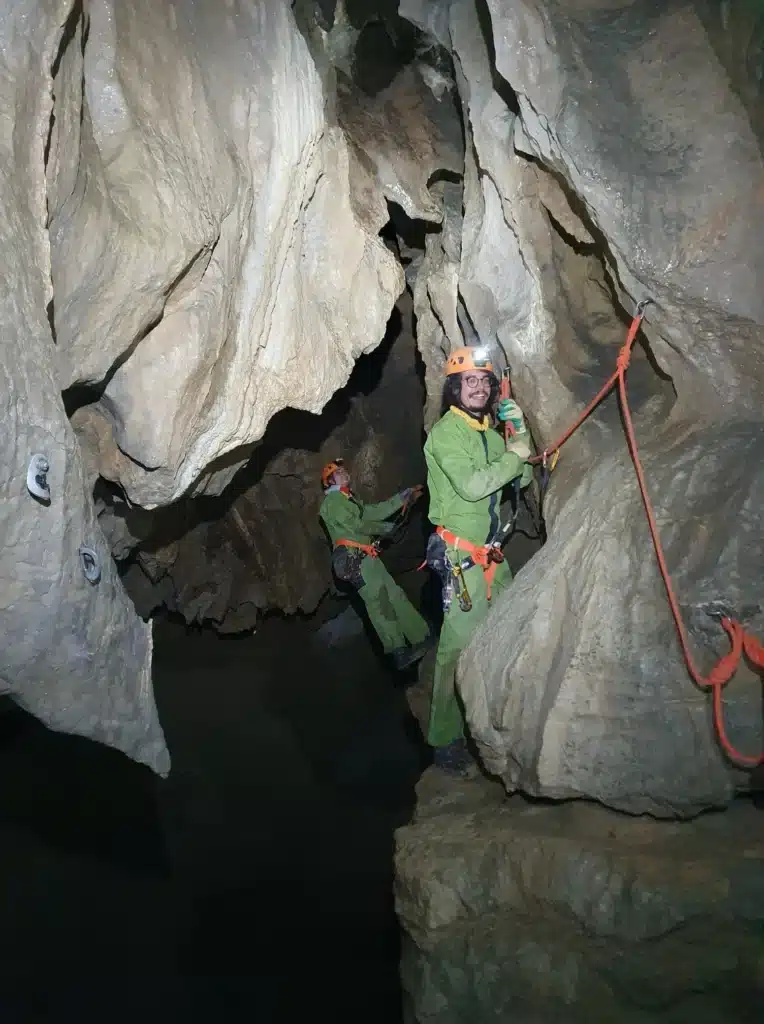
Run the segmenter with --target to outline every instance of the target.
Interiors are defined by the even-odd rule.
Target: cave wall
[[[641,0],[503,3],[445,0],[432,6],[407,1],[401,11],[451,49],[465,125],[464,177],[446,204],[442,231],[428,235],[426,253],[412,275],[419,343],[428,369],[428,426],[438,414],[434,391],[446,352],[466,341],[490,345],[497,364],[512,366],[514,391],[525,410],[539,450],[555,441],[612,372],[636,302],[652,298],[629,369],[629,397],[650,490],[697,661],[706,669],[728,646],[714,613],[723,607],[760,635],[764,622],[759,582],[764,572],[761,545],[750,541],[761,533],[762,377],[762,202],[760,18],[747,6],[672,3],[659,10]],[[550,541],[500,600],[462,659],[458,680],[468,721],[486,767],[513,788],[548,798],[592,797],[625,810],[671,816],[726,804],[748,778],[724,757],[714,733],[707,694],[693,684],[684,664],[656,563],[617,405],[611,398],[566,445],[544,504]],[[744,663],[726,694],[729,728],[740,751],[756,754],[763,739],[759,678]]]
[[[397,831],[395,895],[398,914],[405,930],[401,964],[405,1021],[450,1024],[507,1020],[543,1024],[560,1019],[576,1024],[594,1021],[636,1024],[755,1024],[760,1019],[764,980],[761,940],[764,911],[761,865],[764,854],[759,811],[742,801],[723,815],[704,815],[691,822],[673,823],[614,813],[592,803],[572,802],[556,806],[507,797],[501,785],[484,777],[454,781],[431,769],[420,778],[414,820]]]
[[[57,2],[25,2],[6,4],[0,19],[0,237],[6,258],[0,300],[3,400],[0,407],[4,440],[0,474],[0,630],[3,640],[0,656],[0,688],[52,728],[85,735],[111,745],[164,774],[170,763],[155,708],[150,679],[151,629],[136,617],[98,526],[79,445],[64,412],[54,341],[45,309],[52,297],[50,249],[46,232],[46,192],[43,156],[51,109],[50,70],[67,6]],[[47,459],[49,498],[35,499],[27,488],[27,468],[35,453]],[[100,562],[100,581],[92,583],[84,576],[78,549],[85,544]]]
[[[379,343],[393,302],[403,285],[401,268],[377,236],[388,215],[382,197],[329,114],[320,73],[287,5],[232,1],[222,15],[218,4],[198,2],[159,5],[139,0],[126,5],[96,0],[85,5],[53,79],[56,120],[49,167],[55,201],[49,213],[56,333],[62,386],[99,385],[100,402],[76,413],[74,421],[80,431],[89,423],[107,435],[95,467],[107,479],[118,482],[133,503],[149,508],[170,503],[193,486],[199,493],[218,493],[236,469],[226,454],[261,437],[271,416],[287,405],[317,412],[349,375],[356,356]]]
[[[539,445],[550,443],[612,370],[625,331],[624,316],[644,294],[653,297],[642,336],[656,373],[652,387],[645,359],[629,371],[638,437],[662,536],[699,662],[708,667],[728,643],[710,612],[721,602],[755,632],[764,626],[760,594],[762,550],[748,541],[761,533],[762,406],[764,307],[761,294],[764,165],[750,121],[721,68],[696,9],[686,4],[670,4],[661,14],[645,3],[549,4],[490,5],[489,51],[495,52],[494,76],[511,85],[517,114],[504,113],[514,151],[543,173],[544,185],[511,201],[516,219],[539,200],[575,252],[590,236],[601,270],[578,275],[579,287],[570,289],[575,260],[555,242],[551,260],[558,287],[548,287],[549,258],[533,235],[524,239],[504,290],[494,287],[491,303],[474,303],[465,281],[465,299],[478,326],[488,322],[498,293],[515,315],[498,317],[511,353],[520,355],[516,391],[528,410]],[[546,507],[550,541],[497,606],[495,619],[480,629],[461,664],[460,681],[470,723],[488,767],[513,787],[550,797],[590,796],[626,810],[672,816],[724,804],[746,780],[724,759],[711,726],[708,696],[692,684],[681,657],[617,412],[612,401],[565,451]],[[728,696],[728,725],[743,752],[756,752],[762,744],[760,681],[743,665]],[[534,295],[533,263],[542,265],[541,303],[527,303],[515,280]],[[518,237],[499,209],[482,223]],[[488,253],[470,267],[479,283],[495,266]],[[591,300],[612,291],[612,312]],[[482,134],[491,109],[477,118]],[[555,396],[556,376],[568,395]],[[554,320],[534,315],[539,304]]]
[[[400,262],[378,235],[389,214],[373,165],[337,121],[336,82],[320,38],[300,31],[289,5],[233,0],[225,5],[197,0],[165,5],[88,0],[57,4],[15,0],[0,23],[5,61],[7,251],[19,265],[6,279],[3,318],[15,347],[7,346],[7,461],[3,576],[12,580],[3,609],[7,646],[2,687],[49,724],[111,742],[164,772],[168,761],[149,690],[150,630],[136,617],[109,556],[135,541],[123,534],[107,543],[96,521],[92,492],[105,486],[138,512],[167,507],[189,494],[216,496],[246,462],[270,419],[285,406],[317,413],[350,375],[357,356],[378,346],[404,278]],[[264,592],[264,600],[291,608],[316,601],[316,576],[303,586],[304,551],[289,566],[294,576]],[[39,508],[24,490],[27,463],[38,450],[50,460],[51,508]],[[84,580],[77,552],[82,543],[94,549],[102,565],[97,587]],[[413,141],[432,150],[440,143],[424,128]],[[406,91],[413,104],[424,103],[421,79]],[[186,603],[221,603],[203,592],[187,594]],[[250,582],[241,585],[231,607],[247,604]],[[407,134],[398,105],[396,144]],[[279,506],[295,497],[286,489],[274,497]],[[423,194],[409,166],[407,186]],[[393,173],[385,185],[401,195]],[[39,26],[27,41],[24,25]]]

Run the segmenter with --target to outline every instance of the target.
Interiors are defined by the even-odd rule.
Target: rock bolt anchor
[[[100,581],[101,575],[101,571],[97,553],[91,548],[83,545],[78,548],[83,574],[90,583],[95,585]]]
[[[33,455],[28,465],[26,481],[27,488],[31,495],[46,504],[50,504],[51,496],[50,487],[47,480],[47,475],[50,469],[49,461],[45,455],[37,453]]]

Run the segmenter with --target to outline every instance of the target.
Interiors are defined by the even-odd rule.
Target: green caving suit
[[[382,643],[385,653],[405,647],[407,639],[412,646],[426,639],[429,632],[428,624],[412,605],[403,591],[394,581],[380,559],[364,556],[361,565],[363,583],[358,592],[365,604],[370,620]],[[364,505],[356,496],[350,496],[339,490],[330,490],[326,494],[319,513],[329,533],[333,547],[341,537],[368,545],[376,538],[387,535],[395,529],[395,525],[384,521],[403,506],[403,497],[398,495],[380,503]]]
[[[477,545],[484,545],[499,526],[501,491],[506,484],[520,475],[522,487],[532,480],[532,467],[517,454],[506,451],[503,437],[491,427],[488,416],[481,422],[452,406],[431,430],[424,447],[428,470],[429,518],[434,525],[441,525],[458,537]],[[482,567],[475,564],[463,574],[472,603],[470,612],[461,611],[456,594],[445,614],[437,652],[427,740],[431,746],[440,747],[464,736],[464,723],[455,688],[455,673],[459,656],[490,607]],[[497,565],[492,585],[492,598],[506,587],[512,579],[507,562]],[[450,559],[456,564],[468,555],[449,546],[447,550]],[[527,432],[518,436],[527,439]]]

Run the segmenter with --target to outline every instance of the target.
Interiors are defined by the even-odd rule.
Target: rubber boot
[[[391,652],[391,656],[395,665],[398,670],[402,670],[409,667],[421,659],[436,642],[436,639],[431,633],[424,640],[417,644],[410,646],[398,648]]]
[[[446,745],[434,748],[433,762],[436,767],[447,775],[463,778],[469,778],[475,776],[476,766],[464,739],[457,739]]]

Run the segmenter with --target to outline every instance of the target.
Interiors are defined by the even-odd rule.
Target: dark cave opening
[[[101,1020],[107,1007],[109,1020],[208,1021],[250,1011],[272,1022],[323,1009],[335,1020],[355,1020],[362,1004],[366,1019],[388,1023],[400,1019],[399,938],[392,897],[393,830],[412,815],[415,783],[429,759],[407,705],[403,686],[384,668],[360,629],[325,640],[304,621],[271,617],[255,635],[222,636],[165,618],[155,620],[154,686],[173,761],[171,775],[164,781],[114,751],[84,739],[50,732],[20,709],[10,707],[0,719],[0,764],[13,784],[0,796],[0,838],[5,874],[4,919],[15,924],[5,931],[0,1010],[4,1021]]]

